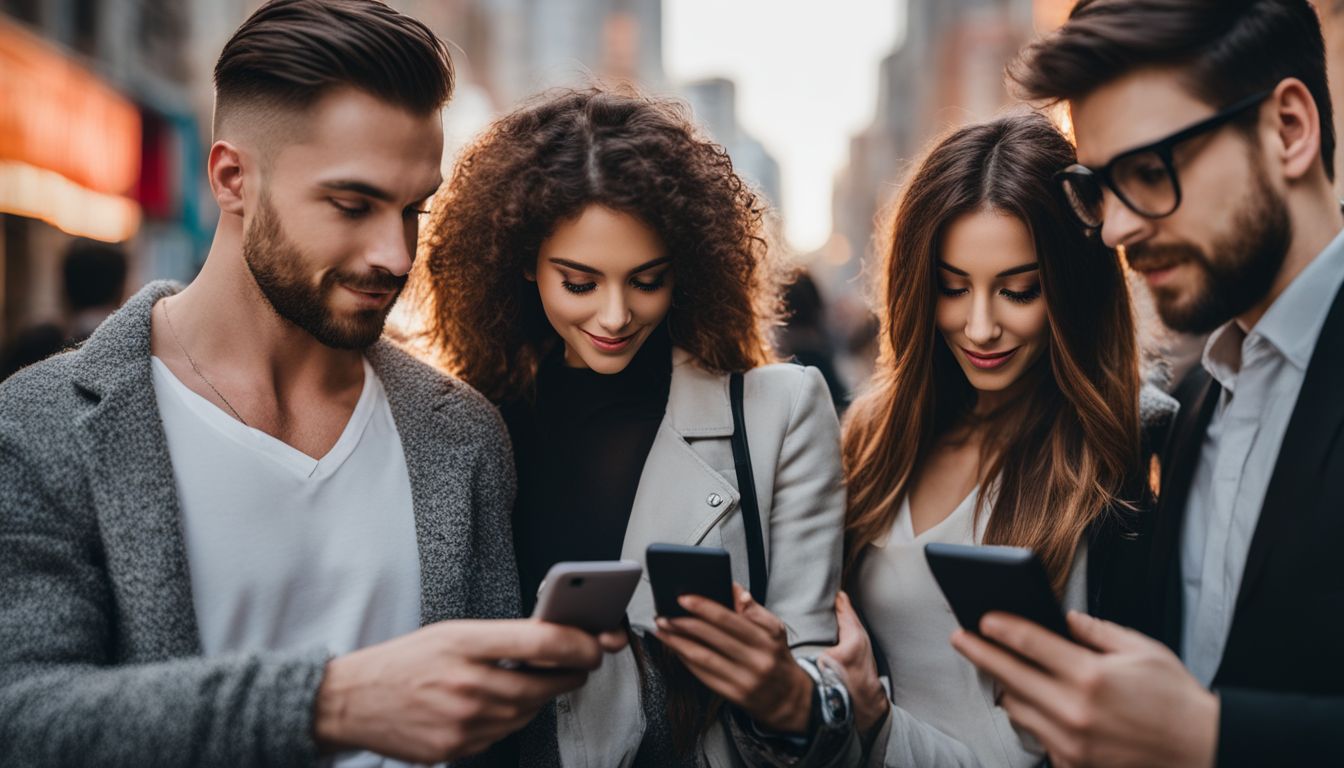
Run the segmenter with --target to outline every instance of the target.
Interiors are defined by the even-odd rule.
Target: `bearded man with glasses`
[[[1319,20],[1307,0],[1082,0],[1061,29],[1028,47],[1009,71],[1027,99],[1068,102],[1081,162],[1058,172],[1059,187],[1080,221],[1145,277],[1163,321],[1175,330],[1210,335],[1199,367],[1182,386],[1182,410],[1163,451],[1159,508],[1136,532],[1140,551],[1124,579],[1153,609],[1141,633],[1076,614],[1069,617],[1073,643],[1024,620],[993,613],[981,625],[985,639],[960,632],[952,642],[969,660],[1004,684],[1003,705],[1017,724],[1042,740],[1056,764],[1143,765],[1298,765],[1337,761],[1344,704],[1344,570],[1337,566],[1344,534],[1344,291],[1344,216],[1332,188],[1335,138]]]

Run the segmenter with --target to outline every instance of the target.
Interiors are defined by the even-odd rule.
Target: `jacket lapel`
[[[1313,513],[1311,498],[1326,480],[1323,476],[1328,448],[1344,422],[1344,357],[1339,352],[1344,349],[1344,289],[1336,295],[1316,345],[1283,440],[1251,543],[1236,605],[1238,611],[1252,593],[1264,571],[1267,557],[1283,534]]]
[[[140,660],[156,660],[199,654],[200,648],[174,475],[153,386],[150,349],[151,309],[159,299],[177,292],[177,285],[156,281],[140,291],[84,344],[75,365],[75,383],[95,404],[77,420],[87,440],[90,483],[102,535],[110,583],[114,585],[122,629],[123,657]]]
[[[386,340],[381,340],[368,350],[367,357],[384,386],[403,449],[411,486],[421,577],[421,624],[463,617],[469,593],[466,569],[470,562],[469,544],[473,540],[471,477],[475,470],[470,440],[459,435],[460,429],[445,409],[453,401],[451,380],[429,374],[421,365]]]
[[[622,558],[644,563],[646,546],[651,543],[700,544],[716,524],[737,508],[738,494],[733,483],[708,463],[691,445],[695,441],[713,439],[727,441],[733,429],[726,377],[700,368],[686,351],[676,348],[667,410],[644,465],[623,543]],[[645,574],[631,601],[628,614],[633,625],[647,629],[652,628],[654,610],[651,587]]]
[[[1179,546],[1186,510],[1185,506],[1206,433],[1221,393],[1219,384],[1202,367],[1192,370],[1189,381],[1182,385],[1182,408],[1162,455],[1164,462],[1156,519],[1152,554],[1150,560],[1149,593],[1159,598],[1156,602],[1161,611],[1154,617],[1157,623],[1154,628],[1159,638],[1174,650],[1179,649],[1182,605],[1181,594],[1180,550]]]

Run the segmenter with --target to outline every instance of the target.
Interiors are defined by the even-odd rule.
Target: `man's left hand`
[[[981,631],[987,640],[959,629],[952,637],[952,645],[980,669],[998,680],[1005,690],[1001,702],[1013,722],[1033,735],[1045,746],[1056,766],[1212,766],[1216,751],[1219,710],[1218,698],[1199,684],[1167,647],[1135,631],[1075,611],[1066,618],[1077,644],[1023,618],[996,612],[982,618]]]

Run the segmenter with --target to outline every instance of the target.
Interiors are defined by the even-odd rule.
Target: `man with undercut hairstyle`
[[[364,766],[438,762],[477,754],[526,724],[555,695],[575,688],[621,638],[517,619],[518,593],[508,521],[514,494],[513,465],[502,421],[481,395],[414,360],[381,337],[385,318],[403,289],[415,254],[419,216],[441,182],[441,109],[452,92],[452,69],[445,47],[424,25],[373,0],[275,0],[262,6],[228,41],[215,67],[216,114],[207,174],[222,215],[205,266],[189,287],[157,282],[142,289],[80,348],[27,368],[0,388],[0,766]]]
[[[1344,482],[1344,215],[1332,187],[1335,140],[1320,21],[1308,0],[1082,0],[1061,29],[1029,47],[1010,72],[1027,98],[1068,102],[1080,163],[1059,171],[1060,188],[1083,226],[1122,251],[1133,269],[1145,277],[1163,321],[1176,330],[1209,335],[1201,363],[1180,387],[1182,409],[1163,450],[1159,508],[1139,537],[1150,559],[1139,558],[1119,587],[1140,590],[1152,611],[1143,629],[1158,639],[1081,615],[1070,615],[1073,643],[1026,621],[1001,614],[986,616],[980,629],[1000,647],[963,632],[953,642],[969,659],[1003,683],[1003,705],[1017,724],[1039,738],[1059,765],[1317,765],[1339,763],[1344,705]]]

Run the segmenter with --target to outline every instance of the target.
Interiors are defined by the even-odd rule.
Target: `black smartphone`
[[[654,543],[646,548],[646,566],[652,588],[657,615],[670,618],[690,615],[676,602],[680,596],[688,594],[698,595],[715,601],[732,610],[734,605],[732,587],[731,561],[729,553],[721,548],[688,546]]]
[[[1066,638],[1070,638],[1064,614],[1054,594],[1043,566],[1031,550],[1017,547],[997,546],[975,546],[938,543],[925,545],[925,555],[933,574],[963,629],[979,634],[980,619],[988,612],[1000,611],[1021,616]]]

